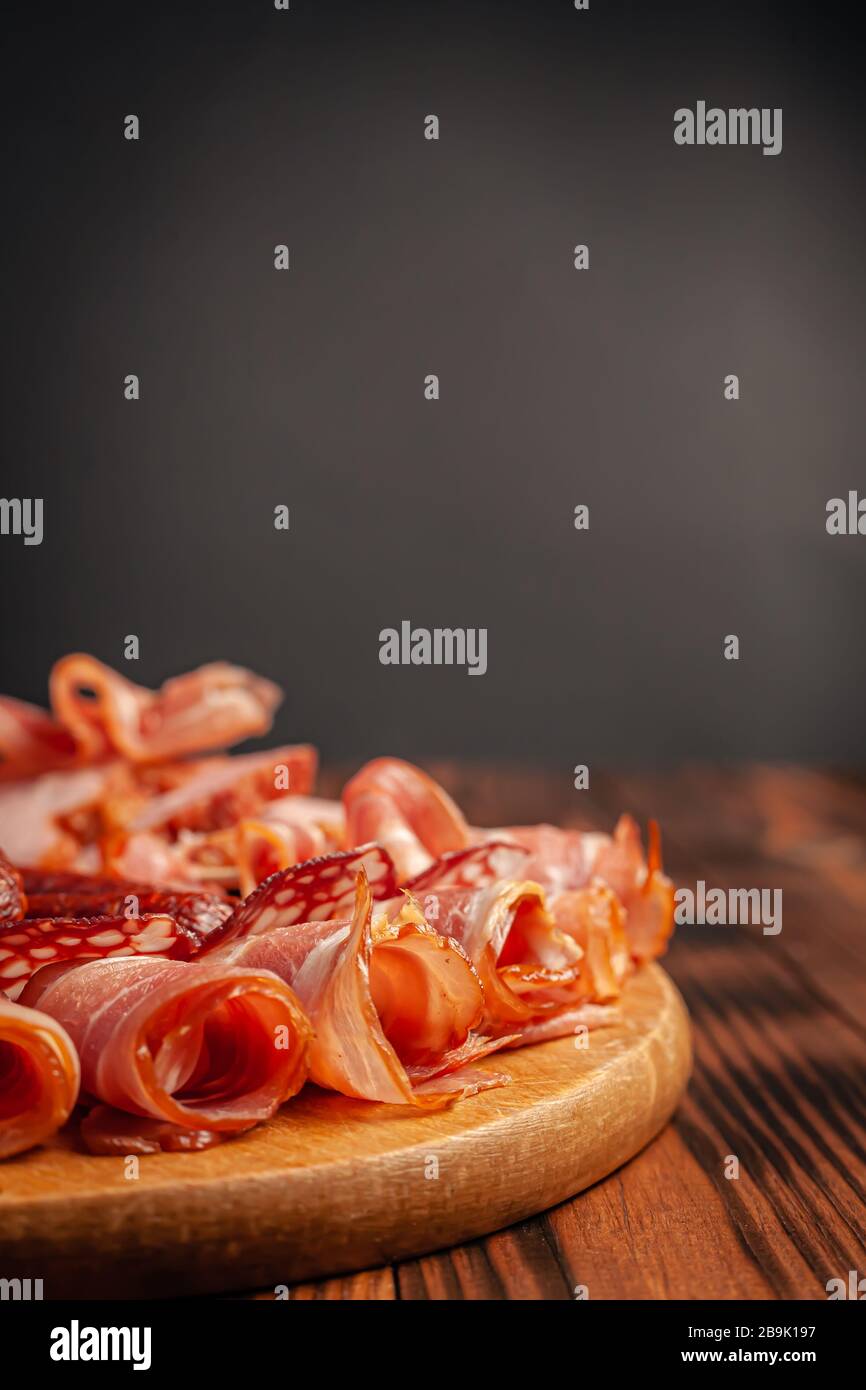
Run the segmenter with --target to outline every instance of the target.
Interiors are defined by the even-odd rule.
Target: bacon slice
[[[90,919],[73,917],[65,918],[27,919],[0,927],[0,989],[14,998],[37,971],[61,963],[130,956],[156,956],[188,960],[197,952],[200,938],[191,930],[166,914],[146,914],[139,916],[98,916]]]
[[[47,1139],[63,1125],[72,1111],[78,1095],[80,1076],[78,1057],[70,1038],[59,1022],[43,1013],[11,1002],[0,995],[0,1159],[19,1153]]]
[[[388,851],[396,867],[401,882],[415,878],[446,852],[466,848],[470,842],[470,832],[462,813],[445,791],[429,776],[413,765],[394,758],[380,758],[367,763],[347,784],[343,792],[347,837],[350,843],[377,841]]]
[[[309,1014],[316,1034],[311,1053],[311,1078],[324,1087],[358,1098],[434,1109],[508,1080],[504,1075],[479,1072],[471,1064],[505,1043],[475,1034],[483,1012],[483,994],[478,976],[459,945],[431,930],[410,903],[395,920],[372,927],[372,897],[363,864],[357,874],[352,918],[349,922],[320,921],[270,929],[224,948],[218,956],[228,962],[270,969],[293,986]]]
[[[379,900],[393,898],[397,891],[393,864],[388,854],[380,846],[371,844],[317,858],[272,875],[238,906],[224,924],[209,937],[205,950],[209,950],[236,939],[302,923],[343,919],[353,910],[358,872],[363,868],[373,898]]]
[[[80,1056],[83,1093],[112,1110],[97,1117],[83,1135],[96,1151],[105,1151],[104,1135],[111,1133],[117,1109],[159,1124],[140,1127],[146,1142],[177,1147],[178,1131],[210,1136],[236,1134],[271,1116],[284,1101],[298,1092],[307,1077],[311,1027],[297,997],[279,978],[264,969],[141,958],[105,960],[64,968],[51,967],[34,976],[26,988],[24,1002],[41,1009],[64,1025]],[[122,1137],[131,1133],[127,1122]]]
[[[218,661],[166,682],[157,693],[140,687],[91,656],[76,652],[57,661],[50,676],[51,705],[57,722],[72,735],[81,761],[100,761],[115,751],[132,762],[153,761],[175,758],[227,745],[267,731],[282,694],[274,684],[240,667]]]

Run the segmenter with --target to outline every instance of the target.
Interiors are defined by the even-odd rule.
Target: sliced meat
[[[0,925],[12,921],[18,920],[24,916],[27,910],[27,899],[24,892],[21,872],[0,852]]]
[[[0,696],[0,781],[30,778],[46,772],[68,768],[77,760],[77,746],[70,733],[46,711],[34,705],[6,696]]]
[[[583,951],[574,936],[558,928],[547,907],[544,891],[538,884],[525,880],[498,880],[479,888],[448,886],[415,896],[427,922],[441,934],[458,940],[479,972],[485,992],[484,1031],[492,1035],[524,1031],[536,1019],[565,1010],[586,999],[586,978],[582,967]]]
[[[198,1134],[228,1135],[241,1132],[272,1115],[281,1104],[299,1090],[307,1077],[311,1026],[297,998],[286,984],[266,970],[214,962],[198,964],[149,958],[100,960],[76,966],[47,967],[29,981],[22,1001],[59,1021],[73,1040],[81,1060],[82,1093],[105,1106]],[[147,1125],[146,1137],[154,1138],[153,1125]]]
[[[49,772],[30,781],[10,782],[0,786],[0,841],[7,856],[15,865],[40,865],[62,868],[72,865],[80,849],[80,840],[63,825],[69,814],[98,801],[106,785],[109,772],[103,768],[87,768],[65,772]]]
[[[351,914],[355,902],[358,871],[363,868],[373,898],[377,900],[391,899],[397,891],[393,864],[387,852],[377,845],[365,845],[353,850],[334,853],[308,861],[272,875],[238,906],[227,920],[208,940],[206,950],[221,946],[232,940],[302,923],[340,920]]]
[[[76,962],[132,956],[141,956],[188,959],[197,952],[199,941],[195,934],[172,917],[162,914],[147,914],[140,916],[104,916],[92,918],[63,918],[29,919],[0,927],[0,990],[13,998],[18,997],[29,979],[44,968]]]
[[[268,730],[282,694],[276,685],[242,668],[219,661],[167,681],[157,693],[138,686],[93,657],[76,652],[57,661],[50,675],[51,706],[57,722],[72,735],[81,761],[97,761],[116,753],[133,762],[165,760],[230,745],[246,737],[262,734]]]
[[[0,994],[0,1159],[22,1152],[47,1139],[65,1123],[75,1104],[79,1092],[80,1070],[76,1050],[66,1031],[56,1020],[42,1012],[10,1002]]]
[[[470,842],[469,829],[457,805],[434,780],[415,766],[394,758],[379,758],[368,763],[348,782],[343,793],[348,843],[353,844],[376,841],[388,851],[395,865],[401,882],[415,878],[446,852],[466,848]]]
[[[341,803],[301,795],[284,796],[265,805],[258,816],[241,820],[237,828],[236,845],[239,885],[242,893],[246,895],[273,873],[341,848],[345,839],[345,817]]]
[[[529,851],[520,845],[491,839],[462,850],[447,852],[434,861],[427,869],[405,884],[406,891],[418,895],[429,891],[455,887],[475,890],[500,880],[528,877],[524,872],[529,861]]]
[[[357,874],[352,920],[312,922],[270,929],[225,947],[217,956],[231,963],[270,969],[293,986],[309,1014],[316,1034],[311,1053],[311,1078],[320,1085],[357,1098],[436,1109],[453,1100],[505,1082],[508,1077],[480,1072],[471,1064],[505,1043],[475,1034],[484,1009],[480,980],[460,945],[432,931],[410,904],[390,922],[372,925],[373,900],[363,866]]]
[[[199,769],[178,786],[146,802],[130,821],[127,828],[132,832],[162,829],[208,832],[235,825],[242,817],[259,812],[268,802],[283,798],[287,784],[297,794],[308,793],[315,779],[317,764],[316,750],[311,745],[287,745],[257,753],[204,761]]]
[[[596,881],[613,890],[626,910],[625,929],[632,955],[636,961],[651,959],[664,952],[674,924],[674,885],[663,873],[659,830],[655,821],[650,822],[646,860],[644,854],[639,827],[630,815],[622,815],[612,836],[550,826],[510,827],[476,833],[495,843],[510,842],[529,852],[522,873],[545,886],[553,902],[559,894],[585,889]]]
[[[557,927],[577,941],[583,952],[581,963],[581,982],[587,998],[599,1003],[609,1002],[617,998],[633,965],[625,927],[626,913],[616,893],[599,880],[587,888],[564,892],[556,896],[551,903],[551,912]]]
[[[39,892],[32,891],[27,902],[26,917],[46,919],[54,918],[139,917],[160,913],[173,918],[184,931],[200,945],[232,915],[234,904],[224,896],[206,892],[171,889],[155,889],[146,883],[92,879],[82,875],[67,874],[65,888]]]

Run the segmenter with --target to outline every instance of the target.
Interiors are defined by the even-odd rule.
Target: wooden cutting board
[[[272,1121],[244,1137],[202,1153],[141,1157],[138,1177],[126,1177],[126,1160],[78,1153],[73,1136],[0,1165],[0,1276],[42,1278],[44,1297],[139,1297],[206,1293],[291,1284],[295,1280],[382,1264],[477,1237],[554,1205],[585,1188],[625,1162],[654,1137],[670,1117],[687,1082],[691,1061],[689,1021],[680,996],[662,968],[652,965],[636,973],[624,993],[620,1021],[591,1033],[585,1050],[571,1036],[488,1059],[487,1066],[509,1071],[514,1081],[434,1114],[357,1102],[309,1087]]]

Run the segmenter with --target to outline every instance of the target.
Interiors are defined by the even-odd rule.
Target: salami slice
[[[27,899],[24,892],[21,874],[0,851],[0,924],[18,920],[25,915],[27,908]]]
[[[65,963],[129,956],[157,956],[175,959],[189,959],[198,949],[198,938],[172,917],[164,914],[144,914],[138,917],[102,916],[94,918],[68,918],[28,919],[0,927],[0,991],[15,996],[34,973],[45,967]]]
[[[126,885],[119,888],[115,883],[111,888],[99,887],[93,891],[85,890],[32,894],[28,900],[27,917],[43,919],[93,918],[164,915],[174,919],[185,934],[199,945],[232,914],[233,906],[229,900],[209,893],[153,889],[145,885]]]
[[[504,841],[490,840],[464,849],[445,853],[424,871],[406,884],[406,889],[417,896],[433,889],[456,888],[477,889],[498,880],[525,876],[522,872],[530,853],[525,847]]]
[[[274,874],[259,886],[208,939],[205,950],[224,945],[230,941],[301,923],[324,921],[348,917],[353,909],[357,876],[361,868],[365,870],[371,896],[375,901],[393,898],[397,891],[393,862],[387,852],[379,845],[369,844],[350,851],[342,851],[310,860]]]

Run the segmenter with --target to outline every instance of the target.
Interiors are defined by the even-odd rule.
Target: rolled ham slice
[[[507,1075],[482,1073],[470,1065],[505,1043],[475,1034],[484,1010],[480,979],[460,946],[429,928],[418,911],[409,903],[391,920],[372,925],[373,900],[363,864],[356,875],[354,910],[350,921],[315,921],[281,927],[279,911],[268,918],[266,929],[220,949],[215,955],[229,964],[268,969],[293,986],[310,1017],[316,1034],[311,1050],[311,1079],[325,1087],[356,1098],[432,1109],[507,1081]]]
[[[307,1076],[311,1026],[296,996],[286,984],[266,969],[214,962],[200,964],[149,958],[124,958],[77,965],[48,965],[29,980],[21,1002],[46,1012],[66,1029],[80,1056],[83,1094],[103,1106],[82,1131],[94,1151],[145,1151],[153,1147],[189,1147],[189,1135],[196,1135],[196,1148],[243,1131],[266,1119],[301,1088]],[[145,1119],[145,1126],[119,1120],[116,1110]]]
[[[402,883],[422,873],[438,858],[447,852],[462,849],[470,844],[469,829],[459,808],[435,780],[411,764],[394,758],[379,758],[368,763],[348,782],[343,792],[348,844],[376,841],[390,854]]]
[[[80,1078],[79,1062],[73,1042],[58,1021],[39,1011],[10,1002],[0,992],[0,1158],[20,1153],[46,1140],[64,1124],[73,1109],[78,1095]]]

